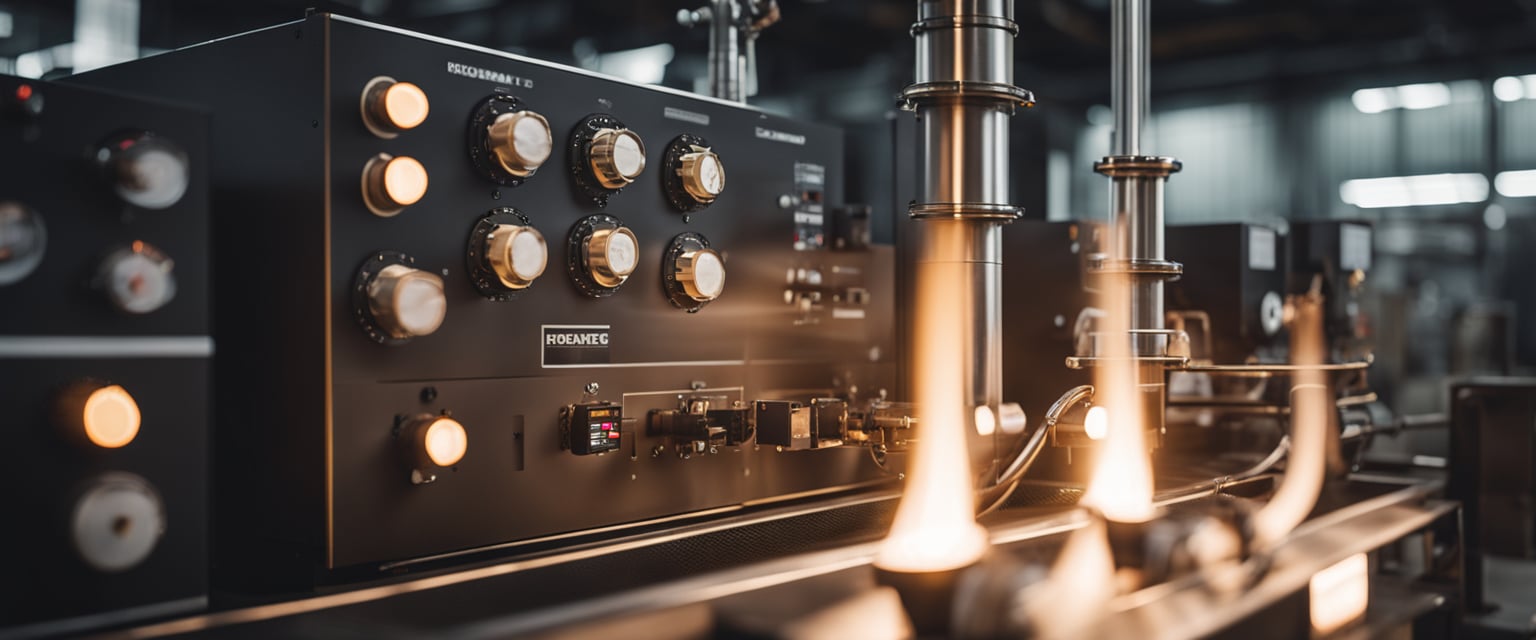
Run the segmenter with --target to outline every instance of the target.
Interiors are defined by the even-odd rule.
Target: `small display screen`
[[[573,416],[570,448],[574,453],[583,454],[601,453],[618,449],[621,441],[621,424],[622,406],[607,403],[577,406]]]

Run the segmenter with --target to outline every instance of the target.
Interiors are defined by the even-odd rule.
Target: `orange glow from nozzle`
[[[878,552],[875,565],[884,570],[899,572],[938,572],[964,568],[981,558],[989,544],[987,532],[975,522],[975,498],[968,446],[968,432],[975,428],[976,409],[971,405],[963,355],[966,350],[965,301],[960,288],[951,284],[963,280],[971,265],[963,262],[918,262],[915,317],[914,387],[922,430],[914,446],[904,492],[892,529]],[[936,221],[927,223],[929,233],[964,231],[964,227]]]
[[[1106,335],[1103,361],[1095,370],[1096,405],[1087,420],[1103,430],[1100,455],[1081,504],[1098,509],[1108,520],[1126,523],[1146,522],[1154,517],[1156,512],[1153,502],[1153,478],[1145,431],[1147,427],[1138,384],[1138,375],[1163,375],[1160,369],[1154,372],[1138,370],[1139,364],[1132,359],[1129,326],[1131,289],[1129,279],[1106,276],[1100,302],[1105,312],[1100,329]]]

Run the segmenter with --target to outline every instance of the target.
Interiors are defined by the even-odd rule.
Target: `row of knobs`
[[[513,185],[531,176],[551,158],[555,142],[547,119],[515,99],[500,95],[491,97],[482,105],[475,122],[482,128],[471,132],[472,155],[484,154],[488,178]],[[600,190],[617,191],[633,183],[647,167],[645,145],[639,134],[606,116],[583,140],[580,151],[585,157],[582,166],[587,178]],[[365,203],[378,215],[390,217],[419,201],[426,194],[429,178],[425,166],[413,157],[378,154],[366,164],[363,177]],[[425,92],[414,84],[379,76],[364,89],[361,112],[365,127],[382,138],[393,138],[424,123],[431,107]],[[706,146],[688,145],[673,161],[671,169],[686,201],[678,204],[689,209],[711,205],[724,191],[725,175],[720,157]]]
[[[386,338],[397,341],[429,335],[438,330],[446,318],[447,302],[443,277],[405,263],[388,264],[370,275],[364,284],[369,317]],[[510,292],[525,289],[541,276],[547,267],[549,250],[542,234],[532,226],[517,224],[496,224],[482,243],[484,266],[496,276],[498,286]],[[580,247],[585,279],[598,288],[597,296],[617,289],[634,273],[639,263],[639,242],[632,230],[619,224],[601,223],[580,227],[574,244]],[[677,296],[695,310],[723,293],[726,272],[722,256],[704,242],[678,246],[667,273],[676,284]]]

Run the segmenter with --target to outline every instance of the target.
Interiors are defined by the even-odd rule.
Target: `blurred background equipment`
[[[9,552],[7,579],[0,582],[0,636],[13,627],[23,633],[70,634],[90,627],[202,610],[207,605],[209,380],[211,365],[207,112],[192,108],[12,76],[0,76],[0,176],[0,383],[6,416],[0,423],[11,479],[0,486],[0,497],[9,507],[0,541]]]
[[[630,3],[479,0],[1,1],[0,110],[0,377],[25,480],[2,492],[28,514],[2,535],[30,576],[1,588],[0,638],[100,629],[267,637],[592,635],[686,637],[1536,637],[1536,480],[1532,476],[1536,290],[1528,281],[1536,234],[1536,6],[1523,0],[1414,1],[1130,0],[686,0]],[[192,105],[144,104],[87,87]]]

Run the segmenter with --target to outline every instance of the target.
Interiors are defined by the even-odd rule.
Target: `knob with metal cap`
[[[442,278],[437,275],[401,264],[393,264],[382,268],[367,286],[368,308],[376,325],[391,338],[399,340],[430,335],[440,327],[445,318],[447,302]]]
[[[723,256],[713,248],[703,235],[688,231],[673,238],[664,254],[663,271],[663,285],[673,305],[691,312],[696,312],[721,295],[725,285],[726,272]]]
[[[488,265],[502,287],[513,290],[524,289],[543,273],[547,263],[548,252],[545,239],[534,227],[514,224],[496,224],[486,238],[484,252]]]
[[[705,148],[693,147],[693,151],[682,156],[677,172],[682,179],[683,188],[688,194],[701,204],[711,203],[722,193],[725,186],[725,174],[719,156],[709,149]]]
[[[644,145],[639,135],[628,129],[605,128],[599,130],[593,135],[588,152],[591,169],[599,184],[608,189],[620,189],[632,183],[643,171],[646,165]]]
[[[377,136],[388,139],[396,137],[401,132],[415,128],[424,122],[430,111],[430,103],[425,92],[415,84],[407,82],[399,82],[387,76],[380,76],[371,80],[364,88],[361,99],[361,114],[366,127]]]
[[[40,214],[20,203],[12,201],[0,201],[0,286],[16,283],[30,275],[41,263],[45,252],[47,239],[46,227]]]
[[[373,213],[382,217],[391,217],[399,213],[405,208],[418,202],[426,193],[429,181],[428,173],[422,163],[410,156],[396,156],[380,153],[366,163],[362,176],[362,191],[364,202]]]
[[[590,275],[599,285],[609,288],[618,287],[632,274],[638,264],[638,241],[634,233],[627,227],[596,230],[586,243],[587,264]]]
[[[116,194],[129,204],[147,209],[160,210],[173,206],[181,200],[191,185],[191,167],[187,153],[170,140],[148,132],[136,131],[117,135],[108,139],[97,148],[95,159],[106,173]]]
[[[142,419],[139,407],[133,396],[123,386],[92,380],[82,380],[69,385],[60,391],[54,402],[54,423],[63,433],[66,439],[80,446],[90,448],[117,449],[130,444],[138,435]]]
[[[468,446],[467,431],[461,423],[446,415],[419,414],[403,421],[399,433],[404,455],[411,470],[411,480],[413,484],[423,484],[436,481],[439,473],[458,464],[465,456]]]
[[[550,157],[554,142],[547,120],[541,115],[532,111],[523,110],[499,115],[487,129],[486,144],[494,156],[498,165],[508,173],[518,177],[526,177],[534,173]]]
[[[723,291],[725,280],[725,269],[721,256],[712,249],[701,249],[693,251],[689,251],[678,257],[675,262],[676,278],[682,285],[686,294],[692,299],[699,302],[708,302],[717,298]]]
[[[135,241],[130,245],[108,254],[99,267],[95,284],[115,307],[124,312],[134,314],[146,314],[162,308],[174,298],[177,289],[174,274],[174,261],[153,246],[141,241]]]

